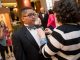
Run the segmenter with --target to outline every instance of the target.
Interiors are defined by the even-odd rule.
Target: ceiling
[[[2,0],[2,3],[16,3],[16,0]],[[30,0],[33,1],[38,1],[36,0]]]
[[[2,3],[12,3],[16,2],[16,0],[2,0]]]
[[[6,7],[6,6],[9,7],[16,6],[17,5],[16,0],[1,0],[2,4],[2,5]],[[34,1],[39,1],[37,0],[30,0],[31,2]],[[18,0],[18,1],[19,1],[20,0]]]

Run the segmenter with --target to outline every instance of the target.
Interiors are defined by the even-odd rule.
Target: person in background
[[[41,29],[38,29],[38,33],[41,38],[40,43],[41,41],[42,46],[41,44],[41,50],[43,54],[46,58],[52,58],[52,60],[80,60],[80,24],[78,24],[80,21],[80,5],[77,4],[76,0],[60,0],[54,4],[54,11],[56,12],[57,20],[59,24],[59,26],[55,29],[52,31],[51,30],[47,28],[45,31],[45,32]],[[46,42],[46,38],[45,33],[49,34],[47,35],[48,39]]]
[[[6,34],[6,50],[5,50],[7,54],[7,58],[11,57],[12,56],[13,58],[13,53],[12,44],[11,33],[7,27]],[[10,52],[9,54],[9,50],[10,48]],[[9,48],[9,49],[8,50],[8,48]]]
[[[42,8],[41,6],[40,11],[38,15],[41,20],[42,25],[45,29],[47,27],[47,23],[48,17],[48,13],[46,12],[45,11],[43,7]]]
[[[0,51],[2,58],[2,60],[6,60],[5,56],[5,52],[6,42],[6,38],[5,33],[6,27],[3,21],[0,21]]]
[[[38,16],[35,21],[35,25],[38,26],[42,26],[41,20]]]
[[[49,10],[49,15],[48,20],[47,27],[51,29],[52,31],[56,26],[56,21],[55,20],[56,16],[55,18],[54,13],[52,9]]]
[[[47,60],[47,59],[43,57],[43,55],[38,51],[40,51],[39,47],[40,49],[40,39],[37,33],[38,33],[35,25],[36,16],[36,12],[31,8],[30,7],[26,7],[22,9],[21,12],[21,17],[24,25],[19,29],[17,31],[13,32],[12,37],[13,45],[13,49],[14,55],[16,59],[17,60]]]

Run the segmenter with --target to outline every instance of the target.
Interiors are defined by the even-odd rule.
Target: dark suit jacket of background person
[[[14,53],[16,60],[48,60],[50,59],[45,59],[41,53],[39,53],[39,49],[40,50],[38,45],[35,40],[25,26],[23,26],[23,28],[22,26],[20,30],[19,28],[16,32],[14,32],[12,36],[13,42]],[[18,49],[18,50],[17,51],[17,49]]]
[[[48,17],[48,13],[45,13],[43,18],[41,11],[39,14],[39,18],[41,19],[42,25],[45,29],[47,26]]]

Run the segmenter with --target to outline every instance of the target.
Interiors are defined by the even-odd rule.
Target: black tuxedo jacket
[[[41,19],[42,25],[45,29],[47,26],[48,17],[48,13],[44,13],[44,17],[43,18],[41,11],[39,14],[39,18]]]
[[[47,59],[45,59],[41,53],[39,53],[39,47],[35,40],[33,37],[30,33],[25,26],[19,29],[17,31],[13,33],[13,35],[12,35],[12,40],[13,40],[13,50],[14,50],[14,55],[15,55],[16,60],[47,60]],[[49,60],[49,59],[48,60]]]

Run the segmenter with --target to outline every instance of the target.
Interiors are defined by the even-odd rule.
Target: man
[[[41,7],[40,10],[39,15],[39,19],[40,17],[42,25],[45,29],[47,27],[47,23],[48,17],[48,13],[45,13],[45,11],[43,7]]]
[[[19,29],[15,32],[14,32],[12,36],[13,42],[13,47],[14,53],[16,60],[47,60],[41,55],[43,54],[39,53],[39,48],[40,44],[39,39],[40,39],[38,35],[37,34],[36,28],[35,31],[33,28],[32,30],[33,26],[35,29],[35,26],[34,27],[35,24],[36,17],[36,13],[33,9],[26,7],[27,8],[23,8],[21,11],[22,20],[24,24],[24,26]]]

